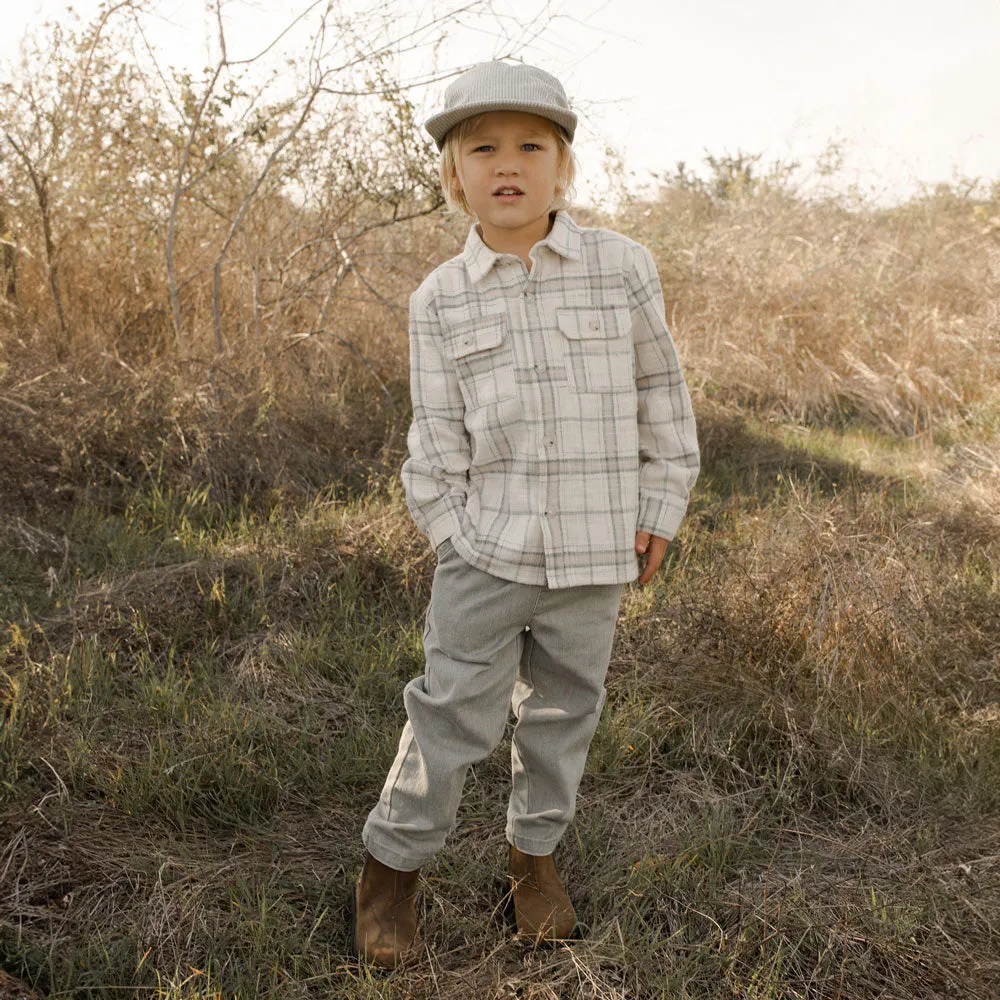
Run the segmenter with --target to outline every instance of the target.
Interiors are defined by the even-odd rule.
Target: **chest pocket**
[[[517,396],[513,350],[506,314],[484,316],[452,326],[445,332],[444,344],[445,352],[453,360],[466,407],[472,409]]]
[[[630,312],[626,300],[616,300],[607,303],[556,307],[557,324],[563,336],[568,357],[579,392],[613,392],[634,389],[635,381]]]

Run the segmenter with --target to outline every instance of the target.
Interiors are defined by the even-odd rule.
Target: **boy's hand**
[[[668,539],[642,531],[637,531],[635,539],[635,551],[638,556],[646,553],[646,561],[639,577],[636,582],[640,585],[646,584],[653,576],[658,568],[663,557],[668,543]]]

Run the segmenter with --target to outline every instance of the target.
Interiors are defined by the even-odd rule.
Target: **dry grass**
[[[852,210],[842,199],[806,204],[781,192],[715,207],[693,192],[668,191],[661,204],[633,209],[622,226],[658,250],[669,316],[693,377],[710,392],[743,405],[768,408],[788,419],[813,422],[862,420],[890,433],[905,435],[934,430],[955,415],[968,416],[984,403],[996,408],[995,388],[1000,377],[1000,207],[944,193],[888,211]]]
[[[389,394],[361,358],[295,351],[217,357],[208,367],[169,354],[135,365],[98,341],[60,364],[26,328],[0,339],[0,555],[0,964],[45,995],[186,1000],[247,997],[587,998],[975,998],[996,997],[1000,883],[1000,476],[995,459],[998,435],[997,206],[944,194],[883,213],[773,195],[720,205],[676,189],[611,224],[655,248],[668,311],[694,392],[705,465],[686,521],[654,588],[625,592],[608,683],[609,700],[591,750],[576,821],[559,854],[588,937],[556,951],[528,952],[513,941],[499,908],[508,745],[473,770],[454,837],[426,872],[424,914],[428,950],[408,971],[380,977],[350,959],[343,901],[360,859],[359,831],[397,745],[403,682],[421,669],[420,624],[434,560],[411,521],[397,480],[407,416],[406,338],[384,332],[374,311],[352,334]],[[456,233],[416,232],[413,245],[448,247]]]

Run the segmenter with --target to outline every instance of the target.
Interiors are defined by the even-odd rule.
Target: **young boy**
[[[512,785],[506,828],[510,882],[518,933],[535,941],[565,939],[576,930],[576,916],[551,856],[572,818],[585,760],[605,699],[605,679],[623,585],[651,580],[683,516],[700,464],[690,399],[665,318],[661,286],[649,249],[620,233],[577,226],[565,210],[574,177],[572,142],[577,122],[558,79],[530,65],[489,62],[475,66],[447,87],[444,110],[424,123],[441,152],[441,175],[447,202],[474,219],[463,253],[436,267],[410,298],[411,391],[414,415],[401,474],[411,515],[438,555],[424,631],[425,673],[406,684],[403,695],[408,720],[381,795],[364,825],[365,862],[354,890],[354,948],[369,963],[390,968],[418,944],[415,896],[420,867],[442,847],[455,819],[468,769],[498,746],[513,708]]]

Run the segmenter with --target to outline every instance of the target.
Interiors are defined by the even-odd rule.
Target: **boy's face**
[[[488,242],[491,233],[497,233],[504,241],[529,236],[541,227],[543,236],[548,224],[547,216],[555,197],[558,157],[558,148],[552,124],[543,117],[519,111],[488,112],[474,132],[462,142],[456,158],[458,173],[468,203],[479,219]],[[501,197],[494,192],[507,186],[517,187],[522,193],[515,196]]]

